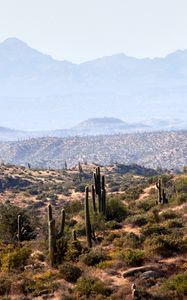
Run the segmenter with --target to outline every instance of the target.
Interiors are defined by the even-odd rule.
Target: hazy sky
[[[56,58],[69,60],[75,62],[80,62],[107,55],[124,52],[125,54],[137,57],[148,57],[163,56],[178,49],[182,49],[187,48],[187,0],[0,0],[0,42],[9,37],[16,37],[23,40],[33,47]]]

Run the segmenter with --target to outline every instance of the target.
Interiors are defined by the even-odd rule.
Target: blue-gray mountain
[[[172,120],[173,119],[185,120],[187,112],[187,50],[178,51],[163,58],[147,59],[138,59],[121,54],[105,57],[78,65],[65,61],[58,61],[31,48],[18,39],[11,38],[0,44],[0,114],[1,126],[12,128],[32,130],[50,130],[58,128],[69,128],[83,120],[95,117],[112,116],[131,122],[135,122],[153,118]]]
[[[105,118],[94,118],[86,120],[69,129],[63,129],[46,131],[24,131],[0,127],[0,141],[13,141],[24,140],[32,138],[47,137],[57,137],[61,138],[63,137],[86,136],[107,135],[122,134],[126,133],[143,132],[166,131],[170,131],[173,129],[181,129],[182,123],[176,120],[173,120],[172,123],[170,122],[154,119],[144,123],[128,123],[116,118],[109,118],[103,117]]]

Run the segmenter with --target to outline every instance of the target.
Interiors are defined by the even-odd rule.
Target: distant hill
[[[109,118],[106,117],[102,118],[94,118],[88,119],[84,121],[69,129],[62,129],[47,131],[23,131],[15,130],[3,127],[0,127],[0,141],[12,141],[23,140],[32,138],[51,137],[57,137],[62,138],[67,137],[84,136],[108,135],[129,133],[163,131],[177,130],[181,129],[181,124],[178,120],[173,120],[173,122],[169,122],[166,120],[152,119],[143,123],[128,123],[116,118]]]
[[[58,61],[30,47],[25,43],[15,38],[10,38],[0,44],[0,114],[1,126],[33,131],[53,130],[57,128],[71,128],[82,120],[114,116],[130,123],[142,122],[154,118],[162,120],[168,119],[170,123],[173,119],[179,119],[181,124],[176,126],[179,129],[187,127],[182,121],[186,119],[187,111],[186,101],[187,95],[187,50],[175,52],[163,58],[147,59],[140,59],[129,57],[124,54],[118,54],[83,63],[78,65],[65,61]]]
[[[53,137],[49,138],[42,138],[34,139],[18,142],[0,142],[0,161],[15,164],[22,164],[27,165],[28,162],[37,167],[41,167],[62,168],[66,160],[69,166],[75,166],[79,161],[83,162],[96,163],[103,165],[108,165],[116,163],[126,164],[127,165],[136,164],[150,168],[157,169],[157,168],[168,169],[179,169],[186,165],[187,165],[187,131],[182,131],[180,132],[164,132],[142,133],[137,133],[113,135],[109,136],[105,135],[101,136],[80,137],[58,138]]]

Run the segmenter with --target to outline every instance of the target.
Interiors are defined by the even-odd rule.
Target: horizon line
[[[160,59],[164,59],[171,55],[176,53],[179,52],[183,52],[187,51],[187,48],[181,49],[176,49],[175,51],[169,52],[165,55],[161,56],[147,57],[149,56],[143,57],[138,57],[127,54],[124,52],[119,52],[108,55],[99,56],[92,59],[87,60],[80,62],[74,62],[70,60],[66,59],[60,59],[56,58],[52,55],[41,51],[36,48],[33,48],[31,45],[20,38],[16,37],[8,37],[4,39],[2,39],[0,41],[0,46],[5,43],[12,40],[13,42],[13,40],[23,44],[29,48],[40,53],[40,54],[45,55],[50,57],[54,60],[60,62],[67,62],[75,65],[79,65],[95,61],[105,58],[108,58],[116,56],[120,56],[120,55],[130,59],[143,60],[151,60],[151,61]]]

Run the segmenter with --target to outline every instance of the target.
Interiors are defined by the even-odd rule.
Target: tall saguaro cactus
[[[51,266],[54,266],[55,262],[55,255],[56,245],[56,241],[55,224],[55,220],[53,219],[51,220],[50,220],[48,225],[49,231],[49,257]]]
[[[94,173],[94,177],[95,189],[96,194],[98,197],[98,209],[100,213],[103,213],[103,215],[106,215],[106,196],[105,181],[105,177],[103,176],[101,176],[100,167],[97,167],[96,169],[96,173]]]
[[[19,242],[21,242],[22,238],[21,237],[21,215],[18,215],[18,230],[17,237]]]
[[[26,239],[28,236],[27,237],[28,232],[27,231],[24,227],[22,223],[22,220],[21,215],[18,215],[17,222],[17,238],[19,243]]]
[[[92,246],[92,239],[91,224],[90,220],[89,203],[89,189],[87,186],[85,189],[85,221],[86,229],[87,243],[89,248],[93,247]]]
[[[61,211],[61,219],[60,230],[58,234],[56,234],[55,220],[53,219],[52,212],[52,207],[49,203],[48,208],[48,232],[49,250],[49,257],[51,265],[52,267],[55,263],[55,258],[56,244],[56,240],[62,237],[64,233],[65,221],[65,211],[63,208]]]
[[[156,186],[158,190],[158,203],[162,203],[162,182],[160,178],[156,184]]]
[[[168,203],[168,199],[165,192],[164,187],[162,190],[162,204],[167,204]]]
[[[97,212],[97,209],[95,199],[95,190],[94,185],[91,186],[92,198],[93,208],[94,212]]]
[[[61,211],[61,222],[59,234],[59,237],[62,237],[64,233],[65,223],[65,211],[63,208]]]

